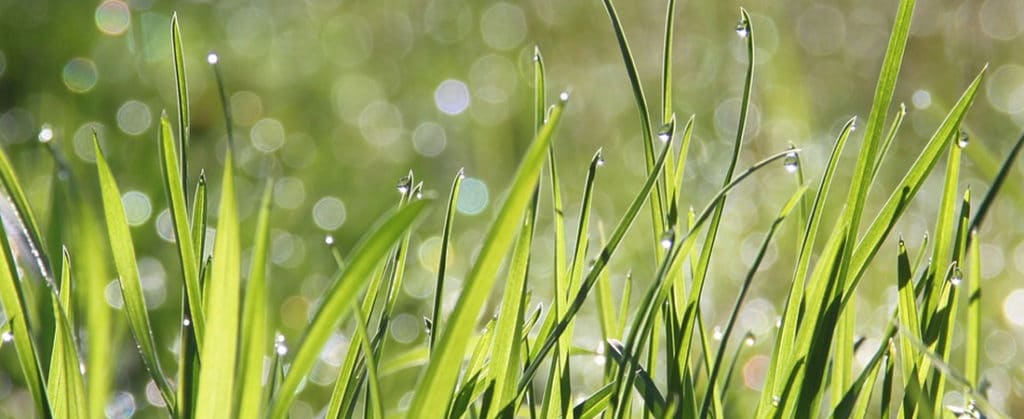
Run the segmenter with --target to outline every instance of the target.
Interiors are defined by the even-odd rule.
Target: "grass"
[[[982,65],[912,162],[901,161],[906,173],[877,211],[867,202],[883,159],[900,159],[890,148],[899,138],[905,107],[889,118],[916,2],[900,1],[866,125],[852,167],[842,163],[857,123],[852,118],[838,131],[823,173],[806,173],[797,147],[776,151],[748,168],[739,168],[754,84],[756,27],[742,8],[736,30],[747,56],[742,101],[729,163],[723,168],[721,189],[699,211],[686,211],[684,175],[695,118],[678,124],[671,100],[675,0],[667,4],[659,115],[652,115],[625,32],[612,1],[604,0],[639,114],[646,176],[634,195],[615,197],[629,203],[608,235],[591,236],[593,197],[602,184],[603,151],[595,151],[586,174],[578,217],[568,218],[554,143],[571,101],[568,91],[548,101],[544,59],[538,47],[534,54],[534,136],[485,234],[451,313],[442,309],[452,232],[460,228],[455,210],[464,172],[454,175],[445,212],[433,306],[425,322],[430,337],[419,347],[400,354],[387,346],[387,329],[397,313],[412,234],[435,204],[412,173],[400,182],[401,200],[364,232],[362,240],[344,256],[335,246],[336,272],[303,335],[291,345],[276,330],[268,303],[268,257],[273,187],[269,179],[259,202],[255,228],[246,231],[240,223],[231,132],[220,180],[215,226],[210,224],[205,171],[193,184],[189,177],[189,105],[181,31],[176,16],[170,25],[177,104],[177,133],[166,113],[161,119],[158,140],[149,152],[157,157],[173,224],[182,298],[178,325],[153,324],[148,314],[132,238],[118,186],[132,174],[115,173],[108,162],[128,156],[106,155],[94,137],[100,206],[79,195],[74,184],[92,178],[66,171],[55,148],[54,198],[50,225],[40,226],[5,151],[0,153],[0,180],[11,207],[2,216],[21,227],[1,235],[0,294],[6,314],[3,347],[12,341],[20,371],[19,384],[31,394],[36,415],[44,417],[101,417],[120,363],[106,356],[115,338],[112,316],[123,316],[169,417],[288,417],[326,343],[339,328],[352,327],[352,339],[329,399],[317,400],[328,417],[730,417],[742,414],[732,405],[737,391],[732,382],[744,343],[731,347],[735,335],[753,343],[753,334],[737,328],[740,311],[772,242],[789,225],[799,232],[783,314],[770,340],[771,354],[754,417],[948,417],[961,413],[1004,418],[987,400],[979,370],[982,327],[980,226],[1024,143],[1023,136],[999,165],[985,149],[975,152],[995,179],[973,214],[971,193],[959,191],[961,160],[972,153],[961,127],[986,72]],[[729,199],[757,199],[748,195],[734,196],[736,187],[763,170],[796,171],[792,193],[768,226],[721,333],[707,329],[701,311],[711,259],[728,257],[735,244],[717,240]],[[865,348],[856,335],[856,295],[869,265],[893,266],[890,282],[898,291],[898,305],[877,348]],[[892,231],[929,176],[943,176],[930,248],[911,249]],[[607,268],[626,239],[647,241],[656,271],[648,282],[625,281],[617,307]],[[539,241],[551,241],[553,300],[536,302],[529,285]],[[409,406],[392,406],[382,395],[384,378],[406,367],[420,369]],[[95,292],[108,252],[113,257],[124,308],[113,314]],[[595,308],[604,344],[598,351],[579,347],[573,336],[586,308]],[[587,366],[594,355],[608,358],[596,387],[581,385],[573,371]],[[178,340],[178,357],[170,361],[154,343],[156,334],[174,334]],[[504,288],[495,315],[481,332],[478,327],[495,286]],[[645,207],[650,211],[652,232],[628,235]],[[555,224],[553,237],[539,236],[535,223],[548,210]],[[968,397],[965,406],[945,406],[946,390],[955,389]],[[967,333],[964,353],[954,353],[953,336]],[[874,351],[862,369],[855,365],[854,352]],[[843,196],[837,173],[850,175],[849,193]],[[219,69],[213,67],[220,98],[227,98]],[[899,241],[895,255],[881,252],[884,243]],[[204,240],[210,226],[218,231],[212,244]],[[242,259],[243,244],[253,243],[249,258]],[[541,204],[546,189],[551,194],[550,207]],[[640,295],[640,304],[629,305],[631,293]],[[75,295],[71,287],[85,287],[91,291]],[[231,128],[227,102],[223,116]],[[945,173],[932,173],[943,162]]]

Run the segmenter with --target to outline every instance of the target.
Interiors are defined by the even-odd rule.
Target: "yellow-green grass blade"
[[[539,189],[535,189],[532,206],[528,207],[523,219],[514,247],[507,280],[494,334],[494,342],[491,346],[490,366],[489,373],[494,386],[493,391],[495,403],[499,407],[511,402],[516,397],[515,388],[521,363],[520,352],[522,347],[519,343],[530,330],[524,328],[524,322],[527,291],[526,285],[529,271],[537,211]],[[495,414],[499,413],[499,409],[490,409]]]
[[[964,92],[943,121],[874,219],[853,253],[849,271],[852,281],[845,286],[847,296],[856,288],[868,264],[880,247],[884,239],[902,213],[908,206],[910,201],[920,189],[925,179],[937,162],[942,151],[951,141],[966,113],[969,109],[987,70],[983,69]]]
[[[740,24],[742,37],[745,43],[748,63],[744,80],[744,86],[731,158],[723,182],[723,188],[732,182],[745,134],[751,95],[755,62],[754,47],[754,29],[748,14],[745,9],[741,8]],[[717,204],[710,221],[694,273],[689,303],[695,305],[703,292],[704,284],[709,266],[726,201],[724,194],[722,198]],[[682,345],[684,351],[690,347],[693,330],[691,317],[689,321],[684,323]]]
[[[384,409],[380,394],[380,387],[377,370],[376,362],[373,356],[367,356],[365,360],[366,366],[366,374],[368,379],[369,395],[369,401],[368,408],[371,413],[370,417],[378,419],[383,417]],[[370,345],[370,341],[366,331],[366,322],[359,310],[352,310],[356,319],[356,323],[355,332],[360,336],[361,348],[364,353],[369,354],[373,354],[373,349]]]
[[[596,417],[602,413],[607,407],[614,390],[614,383],[607,383],[582,401],[576,404],[573,410],[573,417],[580,419],[591,419]]]
[[[878,153],[878,157],[874,163],[870,178],[874,179],[877,175],[885,156],[889,155],[888,152],[891,147],[906,115],[906,107],[904,103],[901,103],[899,109],[894,118],[891,124],[888,132],[884,140],[881,145]]]
[[[647,103],[637,68],[619,17],[611,0],[603,0],[604,7],[610,19],[626,69],[640,121],[646,168],[648,174],[654,173],[655,165],[655,141]],[[659,182],[655,187],[655,191],[649,196],[652,219],[652,227],[655,240],[659,238],[664,231],[665,193],[663,184]],[[655,241],[655,251],[659,258],[664,251]]]
[[[933,231],[934,237],[931,261],[925,280],[938,286],[926,286],[922,308],[922,329],[928,330],[931,323],[931,316],[937,313],[937,308],[940,303],[938,292],[943,288],[941,283],[936,282],[939,274],[938,269],[942,269],[950,264],[952,260],[954,234],[955,206],[957,198],[961,151],[960,147],[955,146],[950,149],[943,186],[943,191],[939,202],[936,223]],[[927,334],[920,337],[927,343],[931,343],[935,337]],[[955,142],[956,138],[949,139]]]
[[[918,337],[922,337],[917,305],[915,288],[912,282],[912,274],[909,257],[904,241],[900,239],[899,244],[899,250],[897,268],[898,292],[898,301],[897,310],[900,327],[905,333],[901,333],[900,344],[901,353],[900,362],[902,377],[910,377],[917,372],[917,358],[906,335],[908,334]]]
[[[898,8],[881,69],[865,131],[865,136],[855,165],[849,193],[846,202],[847,206],[842,216],[843,223],[850,225],[845,233],[850,244],[856,242],[868,192],[873,182],[872,175],[880,157],[878,153],[882,139],[885,121],[888,114],[900,68],[902,64],[912,16],[916,0],[901,0]],[[855,318],[852,303],[840,308],[838,327],[835,337],[832,382],[833,403],[838,403],[844,391],[852,382],[853,339]],[[845,290],[848,282],[847,275],[850,270],[850,256],[855,250],[853,246],[846,246],[840,262],[838,278],[840,290]],[[854,294],[850,292],[847,298],[851,298]]]
[[[964,372],[967,383],[976,387],[980,385],[979,377],[981,330],[981,301],[982,295],[980,282],[981,278],[981,268],[982,260],[980,256],[980,248],[977,238],[977,230],[972,230],[970,243],[968,247],[967,265],[968,267],[966,280],[967,284],[967,330],[965,339]]]
[[[867,413],[872,397],[873,390],[879,375],[884,366],[888,364],[891,345],[891,340],[880,345],[878,349],[853,385],[846,393],[830,417],[837,418],[864,418],[869,417]]]
[[[159,145],[159,152],[165,189],[167,194],[170,212],[174,227],[174,234],[184,285],[184,290],[189,302],[190,311],[188,314],[197,338],[197,345],[201,351],[205,323],[203,313],[202,298],[199,285],[199,265],[187,214],[184,186],[180,184],[181,178],[178,157],[175,147],[172,129],[169,120],[166,115],[162,115],[160,122]]]
[[[716,391],[715,386],[718,382],[718,375],[725,356],[725,351],[730,337],[738,319],[741,307],[753,281],[755,275],[760,267],[761,263],[778,228],[788,215],[801,201],[807,186],[798,189],[783,206],[778,215],[772,223],[764,238],[756,256],[743,282],[729,318],[723,331],[713,366],[709,375],[709,385],[701,406],[701,416],[705,417],[708,413],[713,396]]]
[[[52,288],[57,289],[53,281],[53,274],[47,256],[44,252],[45,246],[42,240],[41,233],[25,194],[5,151],[0,150],[0,182],[3,188],[2,192],[6,194],[5,198],[13,207],[13,213],[5,213],[4,217],[13,218],[7,221],[20,227],[20,233],[24,238],[27,248],[28,255],[36,265],[31,269],[44,278]]]
[[[459,192],[462,181],[465,178],[463,169],[460,169],[453,181],[448,201],[441,241],[441,251],[439,256],[438,269],[432,314],[430,319],[431,329],[428,335],[428,348],[433,349],[442,322],[441,315],[445,275],[447,271],[448,253],[449,248]]]
[[[371,231],[353,251],[348,259],[349,263],[340,274],[334,285],[325,295],[324,300],[305,336],[299,345],[287,374],[281,384],[275,401],[272,407],[271,418],[281,418],[285,417],[301,382],[309,372],[323,347],[337,325],[348,316],[361,291],[366,284],[363,279],[371,276],[375,269],[402,236],[424,213],[431,200],[417,200],[397,210],[389,212],[369,231]]]
[[[255,227],[251,266],[243,304],[242,333],[241,344],[239,417],[261,417],[264,403],[262,379],[263,373],[263,364],[269,345],[269,332],[267,306],[267,273],[271,203],[274,183],[268,179],[263,193]]]
[[[764,388],[770,390],[762,392],[758,407],[758,414],[764,414],[766,410],[774,407],[770,402],[773,394],[777,395],[784,384],[785,373],[779,369],[792,366],[796,355],[793,349],[800,312],[799,308],[804,299],[805,283],[810,265],[812,251],[819,232],[824,207],[843,151],[856,123],[855,116],[846,122],[835,141],[810,210],[802,238],[793,278],[783,311],[783,320],[774,343],[770,365]]]
[[[180,167],[182,194],[188,186],[188,150],[190,135],[190,119],[189,102],[184,59],[180,28],[177,13],[173,13],[171,21],[172,57],[174,69],[179,135]]]
[[[207,184],[205,171],[201,171],[197,183],[192,206],[190,225],[194,253],[197,262],[202,261],[206,252],[207,245],[206,240],[207,216]],[[203,301],[202,292],[205,288],[203,281],[202,269],[200,268],[199,280],[200,284],[199,292],[200,296],[200,301]]]
[[[1017,141],[1012,148],[996,173],[994,178],[988,191],[978,207],[978,209],[971,222],[971,231],[978,230],[996,197],[1001,191],[1022,148],[1024,148],[1024,134]],[[1017,188],[1009,189],[1019,195],[1020,191],[1019,184]],[[972,150],[979,147],[971,147],[966,149],[971,156]],[[983,169],[986,165],[979,165]]]
[[[437,342],[429,364],[417,387],[409,412],[439,412],[445,410],[457,379],[464,350],[474,323],[494,284],[501,260],[512,242],[516,229],[515,220],[520,219],[529,202],[552,137],[561,117],[568,95],[563,93],[560,103],[555,106],[548,120],[527,151],[515,176],[507,198],[485,238],[477,260],[464,283],[463,291]]]
[[[891,417],[890,411],[892,406],[895,370],[893,359],[896,355],[895,346],[890,339],[889,346],[889,351],[885,368],[885,372],[883,376],[882,390],[880,406],[880,413],[878,417],[885,418]]]
[[[143,295],[136,260],[133,242],[127,221],[118,186],[99,144],[98,138],[94,134],[93,139],[102,200],[109,239],[124,303],[124,310],[127,317],[129,327],[135,339],[145,365],[153,379],[173,416],[176,404],[174,393],[158,359],[150,321]]]
[[[196,410],[197,417],[233,417],[236,392],[235,383],[240,331],[241,303],[240,235],[234,180],[233,158],[230,149],[225,160],[219,206],[217,230],[214,242],[213,256],[206,298],[207,308],[204,314],[209,323],[203,338],[205,344],[199,352],[201,361],[204,366],[200,371],[197,391]]]
[[[56,317],[56,327],[47,380],[48,398],[55,417],[72,419],[86,417],[87,412],[85,386],[80,367],[81,363],[74,332],[74,322],[72,316],[72,290],[70,260],[66,249],[63,249],[60,279],[61,289],[58,298],[52,299],[54,313]]]

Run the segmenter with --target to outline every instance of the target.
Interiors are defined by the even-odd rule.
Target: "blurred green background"
[[[239,206],[245,225],[253,225],[256,202],[265,179],[274,178],[271,285],[274,323],[292,343],[301,336],[310,310],[337,268],[323,240],[330,234],[344,254],[399,194],[394,184],[412,168],[428,194],[443,199],[459,167],[468,174],[459,203],[446,301],[450,308],[496,205],[532,135],[532,53],[539,45],[547,64],[550,98],[569,88],[573,95],[555,142],[566,203],[569,237],[573,237],[587,161],[602,146],[607,162],[598,177],[593,234],[613,226],[644,179],[639,122],[619,51],[601,1],[314,0],[214,1],[108,0],[104,1],[0,0],[0,141],[12,159],[45,226],[54,164],[37,139],[50,136],[69,160],[87,195],[97,196],[90,133],[98,132],[122,189],[155,324],[173,325],[179,312],[180,283],[156,149],[156,127],[162,110],[175,115],[174,83],[170,57],[170,18],[175,10],[181,20],[192,109],[191,180],[206,168],[215,204],[227,136],[208,54],[215,51],[226,82],[239,158]],[[750,10],[757,48],[753,100],[741,168],[794,144],[803,148],[802,161],[808,178],[816,183],[840,126],[854,114],[865,121],[896,5],[895,1],[680,1],[675,39],[673,104],[680,119],[696,116],[682,204],[701,210],[720,184],[735,133],[746,58],[734,29],[741,5]],[[964,126],[971,136],[961,186],[982,197],[997,165],[1024,124],[1024,3],[1016,0],[919,1],[895,99],[906,104],[907,118],[871,194],[876,209],[969,81],[988,63],[988,78]],[[1021,170],[1016,170],[981,233],[985,311],[982,368],[992,403],[1007,413],[1024,409],[1024,384],[1019,365],[1024,355],[1024,233]],[[797,184],[780,166],[757,175],[734,193],[727,207],[703,307],[707,327],[723,323],[770,220]],[[742,393],[760,390],[774,326],[790,282],[797,227],[791,224],[772,246],[737,326],[763,339],[741,359]],[[903,234],[913,252],[934,223],[940,179],[933,175],[880,252],[863,285],[856,314],[868,347],[875,347],[895,304],[895,234]],[[422,316],[429,313],[442,224],[441,203],[413,237],[399,316],[394,319],[385,359],[423,343]],[[642,0],[617,3],[653,110],[658,108],[665,1]],[[110,416],[157,415],[155,387],[149,384],[125,329],[121,358]],[[342,329],[329,343],[293,412],[298,418],[319,413],[347,347],[349,329]],[[609,268],[617,281],[629,272],[640,287],[654,272],[649,216],[641,216]],[[11,348],[0,352],[0,415],[19,415],[31,399],[11,375],[17,367]],[[552,244],[544,238],[536,246],[530,283],[535,301],[549,302]],[[383,381],[388,407],[406,403],[418,371],[406,370]],[[577,344],[596,349],[600,334],[593,319],[576,328]],[[552,237],[550,211],[544,210],[538,225],[538,237]],[[156,334],[171,361],[174,328]],[[578,368],[581,395],[600,378]],[[848,151],[840,178],[849,176],[855,153]],[[829,211],[835,214],[846,191],[839,187]],[[110,285],[107,301],[119,305],[118,287]],[[872,350],[862,350],[857,357],[863,363]]]

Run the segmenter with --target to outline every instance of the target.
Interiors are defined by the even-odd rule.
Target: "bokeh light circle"
[[[278,120],[270,118],[266,118],[258,121],[253,125],[250,134],[252,144],[258,150],[267,153],[273,152],[280,148],[285,143],[285,131],[283,125]]]
[[[67,88],[73,92],[78,93],[85,93],[91,90],[98,83],[98,72],[95,64],[92,60],[81,57],[76,57],[68,61],[63,69],[63,81]]]
[[[127,221],[130,226],[138,226],[143,224],[150,218],[152,211],[152,207],[150,199],[147,194],[139,191],[128,191],[122,195],[122,204],[123,204]]]
[[[432,122],[424,122],[415,129],[412,135],[413,145],[416,151],[421,154],[428,157],[433,157],[442,153],[446,146],[447,139],[445,130],[442,126]]]
[[[135,100],[129,100],[120,107],[117,113],[117,123],[119,128],[128,135],[139,135],[145,132],[151,126],[152,120],[152,115],[150,109],[145,103]]]
[[[466,177],[462,182],[456,207],[459,212],[468,215],[473,215],[480,214],[487,206],[489,199],[488,188],[484,182],[476,178]]]
[[[343,224],[346,218],[346,211],[344,203],[338,198],[331,196],[327,196],[320,199],[313,207],[312,212],[314,223],[323,230],[330,231],[337,229]]]
[[[453,79],[447,79],[440,84],[435,91],[434,97],[436,106],[443,112],[450,115],[456,115],[460,114],[466,110],[470,103],[470,95],[468,87],[464,82]]]
[[[490,47],[501,50],[508,50],[516,47],[524,40],[527,32],[526,18],[521,8],[508,3],[501,2],[493,5],[482,13],[480,24],[483,39]]]
[[[131,16],[129,7],[125,2],[118,0],[105,0],[97,8],[95,12],[95,22],[100,31],[108,35],[120,35],[124,33],[130,24]]]

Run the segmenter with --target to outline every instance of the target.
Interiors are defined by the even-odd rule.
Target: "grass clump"
[[[402,196],[343,258],[335,247],[337,270],[302,337],[290,345],[276,330],[268,305],[268,261],[272,182],[263,189],[253,229],[242,228],[236,194],[231,125],[223,80],[214,68],[228,130],[228,147],[221,172],[215,225],[211,221],[205,172],[193,182],[189,176],[190,112],[181,34],[176,17],[171,24],[178,132],[166,114],[161,117],[158,140],[151,151],[158,161],[172,221],[182,294],[178,325],[154,324],[148,315],[132,239],[118,185],[127,176],[113,171],[101,146],[94,138],[100,206],[78,193],[75,184],[85,178],[57,164],[51,213],[69,215],[40,226],[5,153],[0,153],[0,179],[10,205],[3,217],[21,228],[4,230],[0,263],[0,293],[6,316],[4,345],[13,341],[23,385],[32,394],[34,412],[45,417],[101,417],[118,361],[103,356],[112,347],[114,315],[122,315],[169,417],[288,417],[325,344],[339,328],[351,327],[351,340],[329,398],[318,400],[326,417],[730,417],[744,414],[732,406],[736,365],[750,333],[737,329],[739,314],[773,239],[789,224],[799,230],[797,255],[759,399],[751,403],[755,417],[899,417],[1004,416],[987,402],[979,371],[981,269],[978,229],[1005,180],[1024,140],[1019,140],[997,171],[992,187],[972,213],[971,191],[959,192],[960,164],[967,142],[960,128],[986,72],[982,66],[897,183],[877,212],[866,202],[882,163],[899,133],[905,109],[892,114],[893,95],[905,52],[915,1],[900,1],[854,166],[840,164],[857,122],[851,118],[837,133],[823,173],[805,173],[798,147],[776,151],[746,169],[740,166],[753,85],[756,29],[743,9],[736,28],[747,62],[736,134],[719,191],[698,211],[686,210],[684,174],[696,122],[677,118],[671,100],[675,0],[667,4],[660,90],[662,105],[653,115],[625,33],[612,0],[604,0],[639,114],[646,177],[633,196],[615,197],[629,204],[606,236],[590,236],[594,193],[601,187],[602,150],[596,150],[587,170],[576,226],[567,226],[566,207],[554,146],[571,94],[548,100],[544,60],[539,49],[534,52],[533,138],[483,239],[451,313],[443,311],[446,269],[463,171],[455,175],[447,201],[433,304],[425,321],[429,339],[405,354],[387,348],[387,331],[396,314],[412,235],[434,203],[412,172],[398,184]],[[735,245],[718,240],[728,200],[758,198],[733,195],[736,187],[765,168],[779,166],[796,173],[797,183],[766,231],[740,288],[724,329],[712,332],[703,321],[701,307],[712,258],[728,258]],[[866,348],[856,334],[856,291],[871,264],[892,265],[899,303],[877,348]],[[922,246],[915,255],[892,231],[933,170],[943,161],[945,170],[930,252]],[[645,238],[656,269],[648,282],[626,281],[617,307],[607,268],[625,239]],[[72,272],[100,272],[110,251],[123,301],[123,313],[109,314],[93,290],[77,301],[71,287],[102,288],[90,274],[72,279]],[[530,282],[538,241],[552,241],[554,299],[536,302]],[[421,370],[407,405],[393,406],[382,395],[387,374],[411,366]],[[585,308],[595,308],[603,344],[597,352],[579,347],[573,338]],[[607,357],[598,386],[586,386],[574,379],[581,355]],[[477,327],[496,285],[503,288],[497,311],[482,331]],[[171,361],[154,342],[154,334],[176,334],[176,358]],[[537,234],[537,217],[549,214],[554,224],[553,238]],[[942,403],[949,388],[967,395],[965,406],[947,406]],[[646,207],[652,231],[627,236]],[[958,333],[966,333],[964,354],[955,356],[951,342]],[[855,367],[854,351],[873,351],[864,368]],[[884,242],[898,240],[897,254],[880,254]],[[851,175],[848,187],[836,179],[839,172]],[[216,227],[215,241],[206,243],[205,231]],[[253,243],[249,258],[243,258],[243,243]],[[640,304],[629,305],[631,292],[640,295]]]

